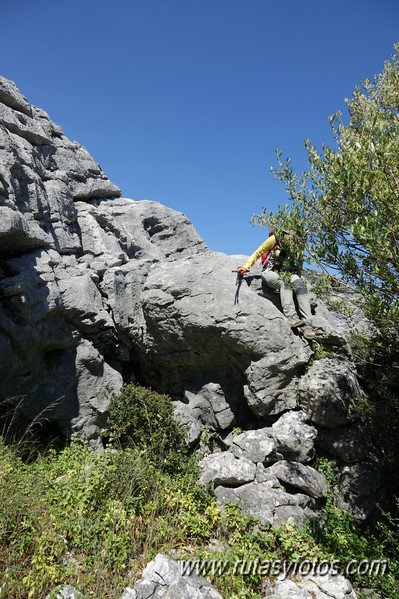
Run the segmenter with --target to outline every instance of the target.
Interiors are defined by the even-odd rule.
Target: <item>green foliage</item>
[[[280,206],[275,215],[264,207],[261,214],[253,217],[254,223],[279,228],[291,227],[305,238],[305,262],[319,267],[326,274],[316,286],[319,292],[334,296],[328,302],[332,308],[350,317],[355,306],[361,308],[371,324],[368,339],[355,339],[352,345],[363,387],[374,407],[360,414],[388,470],[387,479],[393,494],[399,494],[398,460],[399,452],[399,255],[398,231],[399,212],[399,43],[391,60],[386,62],[381,74],[357,87],[350,99],[346,100],[347,118],[339,112],[330,118],[334,142],[334,148],[324,145],[318,150],[309,140],[305,144],[309,164],[307,172],[296,174],[289,158],[285,159],[277,152],[278,167],[274,172],[275,178],[284,184],[291,202],[289,206]],[[336,290],[341,292],[334,298]]]
[[[110,417],[112,437],[108,450],[98,455],[77,441],[60,451],[53,449],[32,455],[28,463],[22,459],[19,445],[11,449],[0,436],[0,595],[8,599],[43,596],[59,583],[75,584],[87,596],[115,597],[121,595],[124,587],[129,584],[156,553],[208,542],[220,518],[220,511],[213,496],[198,482],[198,468],[195,459],[188,456],[183,432],[172,417],[172,405],[169,398],[138,386],[126,386],[111,402]]]
[[[399,575],[399,529],[398,520],[387,513],[374,530],[363,528],[347,513],[335,505],[331,488],[337,481],[337,474],[338,470],[335,464],[325,459],[318,459],[317,468],[325,476],[330,488],[322,517],[315,535],[316,542],[338,560],[343,570],[353,561],[361,562],[363,560],[387,561],[388,565],[387,571],[383,576],[377,571],[372,569],[368,574],[350,576],[353,584],[359,587],[380,589],[384,596],[393,599],[399,599],[398,585]]]
[[[220,442],[220,437],[218,433],[214,430],[205,426],[201,432],[199,446],[206,452],[211,452],[215,450],[218,446],[218,442]]]
[[[71,584],[81,592],[85,598],[100,596],[109,599],[120,596],[125,586],[132,586],[146,564],[158,553],[173,553],[178,558],[212,559],[230,565],[227,569],[207,574],[209,579],[227,599],[261,599],[262,572],[251,566],[265,560],[339,560],[344,564],[350,559],[387,557],[391,562],[387,577],[375,579],[361,578],[355,581],[362,585],[366,583],[382,589],[391,599],[395,598],[395,581],[399,577],[398,556],[398,527],[389,514],[377,537],[363,534],[350,517],[334,506],[331,496],[327,502],[322,527],[315,533],[309,528],[294,528],[288,525],[277,531],[240,512],[237,506],[227,505],[222,513],[214,498],[204,486],[197,483],[198,471],[195,461],[186,457],[178,472],[170,473],[163,468],[163,457],[157,465],[140,448],[109,449],[98,455],[76,441],[61,451],[51,450],[27,464],[0,439],[0,578],[2,582],[0,598],[19,599],[42,597],[59,584]],[[330,463],[321,461],[318,466],[330,482],[334,482],[335,472]]]
[[[284,183],[293,203],[291,207],[282,207],[276,216],[264,209],[254,220],[262,224],[283,226],[288,223],[307,235],[307,248],[308,258],[337,271],[346,281],[362,293],[366,312],[386,334],[399,332],[399,252],[397,223],[399,219],[399,44],[391,61],[386,63],[382,74],[356,88],[351,99],[347,101],[350,122],[344,124],[341,112],[330,118],[336,149],[324,146],[320,152],[307,140],[306,145],[310,169],[301,175],[294,173],[290,159],[283,160],[280,151],[278,155],[279,168],[275,172],[275,177]]]
[[[263,596],[260,592],[262,578],[259,571],[252,566],[262,560],[275,560],[278,556],[276,549],[276,537],[269,525],[262,525],[253,517],[242,513],[236,505],[226,504],[219,524],[219,528],[216,532],[217,538],[223,549],[213,550],[208,547],[199,550],[198,557],[207,560],[213,559],[220,563],[228,564],[228,567],[206,577],[212,582],[224,597],[232,599],[259,599]]]
[[[88,596],[116,597],[122,594],[124,588],[157,552],[209,541],[220,516],[220,511],[213,497],[197,482],[198,472],[195,462],[187,458],[177,474],[171,475],[163,469],[163,460],[157,466],[141,451],[129,448],[122,450],[110,449],[98,455],[76,442],[60,452],[51,451],[27,465],[4,443],[0,442],[0,574],[3,586],[0,597],[42,597],[58,583],[74,584]]]
[[[312,364],[314,360],[320,360],[329,357],[332,353],[330,348],[326,347],[319,343],[315,341],[314,340],[312,347],[313,351],[312,362]]]
[[[145,451],[149,459],[155,463],[159,464],[163,463],[164,469],[178,469],[181,461],[187,454],[184,432],[173,417],[173,406],[169,397],[158,393],[147,388],[136,385],[130,384],[124,386],[119,393],[111,397],[109,408],[109,424],[112,440],[121,442],[123,446],[133,447]]]

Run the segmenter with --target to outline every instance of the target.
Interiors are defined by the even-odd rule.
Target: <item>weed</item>
[[[180,429],[172,423],[169,399],[136,387],[124,390],[120,398],[115,398],[111,418],[116,440],[102,454],[96,454],[77,440],[61,450],[50,449],[26,463],[17,451],[0,439],[0,598],[21,599],[43,597],[59,584],[69,584],[78,588],[85,598],[100,596],[109,599],[120,596],[126,586],[132,586],[148,562],[158,553],[174,554],[177,558],[215,559],[242,563],[256,560],[309,559],[337,559],[344,563],[350,559],[390,559],[390,571],[385,578],[354,578],[354,582],[379,588],[392,599],[398,599],[394,584],[399,574],[397,522],[389,513],[375,535],[362,531],[352,518],[337,508],[329,494],[320,527],[316,530],[288,526],[275,530],[242,513],[236,505],[227,505],[221,510],[214,497],[198,480],[197,460],[184,449]],[[263,580],[259,571],[253,571],[211,575],[210,580],[226,599],[260,599]],[[336,473],[333,464],[322,459],[316,466],[333,486]]]

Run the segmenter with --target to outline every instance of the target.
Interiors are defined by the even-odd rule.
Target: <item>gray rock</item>
[[[268,302],[248,289],[243,288],[240,304],[234,306],[234,279],[231,272],[237,259],[208,251],[188,258],[160,264],[150,269],[141,293],[143,318],[142,344],[141,345],[143,374],[150,385],[161,385],[163,391],[175,396],[181,396],[185,389],[192,386],[197,389],[211,382],[220,386],[225,393],[225,398],[233,413],[240,405],[245,406],[243,391],[246,387],[247,376],[252,380],[254,367],[247,372],[249,364],[264,354],[268,354],[267,363],[272,365],[278,379],[279,363],[284,371],[281,381],[267,393],[269,398],[278,398],[289,385],[290,373],[301,367],[306,359],[302,343],[292,332],[285,318]],[[263,367],[258,373],[260,393],[265,387],[265,382],[260,382],[266,371]],[[236,390],[234,399],[224,391],[234,386]],[[257,389],[253,388],[250,393],[256,398]],[[270,349],[270,338],[277,340]]]
[[[289,411],[282,415],[272,426],[272,431],[277,443],[277,448],[279,453],[283,454],[284,458],[304,463],[309,462],[315,456],[314,442],[317,437],[317,432],[316,428],[308,424],[306,414],[302,411]]]
[[[72,430],[80,434],[81,438],[87,438],[95,449],[99,448],[101,443],[100,435],[106,428],[109,399],[110,391],[119,390],[122,384],[122,376],[104,361],[104,358],[89,341],[83,340],[77,348],[75,365],[76,369],[76,394],[81,399],[80,404],[79,415],[71,420]]]
[[[349,420],[350,408],[354,406],[356,400],[363,396],[352,364],[347,360],[337,357],[320,359],[314,363],[308,372],[301,379],[299,384],[300,398],[300,406],[310,419],[315,423],[328,428],[332,428],[347,424]]]
[[[193,406],[193,410],[195,405],[203,406],[204,414],[199,415],[199,419],[206,425],[221,431],[229,428],[234,423],[235,419],[234,411],[237,411],[238,400],[233,395],[234,391],[230,392],[230,398],[233,396],[233,410],[226,399],[226,395],[220,384],[216,383],[208,383],[202,387],[199,391],[195,392],[188,390],[185,391],[185,396]]]
[[[48,247],[51,243],[51,238],[39,227],[37,223],[33,222],[20,212],[4,206],[1,211],[2,216],[0,224],[0,252],[4,255],[17,255],[36,248]]]
[[[282,486],[277,477],[272,474],[269,467],[265,467],[262,463],[258,463],[256,466],[255,480],[257,483],[268,482],[270,486],[277,489],[281,489]]]
[[[0,103],[0,119],[2,123],[8,130],[10,132],[20,137],[25,139],[32,144],[37,145],[50,145],[52,140],[50,128],[45,126],[48,123],[42,123],[37,119],[34,118],[36,114],[33,114],[33,118],[27,114],[22,114],[18,111],[4,104]]]
[[[185,428],[187,432],[187,441],[189,446],[194,446],[200,439],[201,433],[204,429],[216,431],[223,431],[229,428],[235,423],[236,415],[241,416],[243,410],[242,401],[240,401],[240,395],[235,388],[229,385],[223,389],[219,383],[214,383],[210,382],[197,389],[192,386],[184,391],[184,399],[186,403],[179,401],[175,401],[175,413],[179,421]]]
[[[304,493],[316,499],[325,498],[327,495],[328,486],[324,476],[312,467],[304,465],[298,462],[287,461],[285,460],[279,462],[268,468],[270,474],[274,476],[282,482],[298,489]]]
[[[133,347],[140,343],[142,313],[140,299],[141,287],[151,265],[207,248],[185,216],[154,202],[136,202],[116,199],[121,192],[105,175],[100,167],[80,144],[68,140],[45,112],[30,105],[12,82],[0,77],[0,161],[5,183],[0,183],[0,256],[5,261],[0,276],[0,290],[4,300],[0,308],[2,360],[0,364],[0,398],[16,403],[26,419],[42,418],[57,424],[63,433],[79,432],[97,446],[106,420],[106,390],[118,391],[122,382],[121,371],[130,360]]]
[[[233,441],[231,448],[236,457],[244,457],[250,460],[255,464],[259,463],[266,464],[283,458],[282,454],[278,453],[277,449],[278,445],[271,428],[262,428],[264,429],[253,430],[245,432],[233,437]]]
[[[308,346],[301,343],[298,337],[279,331],[271,331],[273,342],[266,356],[252,363],[246,372],[248,384],[245,388],[245,395],[249,406],[255,415],[263,417],[278,414],[287,410],[296,408],[297,402],[297,392],[298,374],[303,366],[308,363],[311,354]],[[274,342],[277,334],[281,337],[279,343]],[[282,341],[285,347],[278,347]]]
[[[302,494],[288,495],[278,488],[278,482],[263,466],[282,459],[306,463],[314,457],[315,429],[306,422],[305,415],[325,428],[346,425],[348,412],[360,390],[350,361],[333,359],[316,362],[305,376],[301,376],[313,353],[308,342],[293,332],[281,311],[278,294],[263,294],[258,273],[245,279],[240,289],[239,302],[234,304],[236,275],[232,272],[244,258],[211,252],[185,215],[148,200],[138,202],[120,197],[120,189],[108,179],[98,164],[81,145],[66,138],[58,125],[42,110],[31,105],[12,82],[0,76],[0,171],[5,179],[0,184],[0,352],[0,402],[19,410],[26,422],[37,419],[57,427],[66,437],[75,432],[100,450],[110,391],[118,392],[122,382],[140,379],[145,385],[172,396],[178,417],[187,429],[188,444],[195,446],[204,428],[228,438],[234,458],[211,458],[245,464],[257,482],[247,483],[243,473],[214,480],[246,483],[237,490],[226,489],[256,512],[263,511],[255,499],[255,490],[271,489],[272,504],[268,504],[267,519],[300,519],[308,512],[313,513],[312,499]],[[348,446],[337,433],[337,440],[324,435],[324,443],[339,456]],[[342,331],[331,321],[324,341],[339,345]],[[239,436],[231,432],[237,424],[248,431]],[[301,390],[301,412],[297,412],[298,386]],[[315,317],[325,318],[319,306]],[[280,416],[271,427],[266,425]]]
[[[345,339],[348,343],[352,334],[357,334],[369,336],[373,328],[370,322],[366,318],[364,313],[359,306],[361,297],[354,290],[347,286],[341,281],[332,289],[324,293],[322,298],[316,297],[312,290],[313,285],[319,280],[321,274],[314,271],[305,270],[305,275],[310,291],[310,295],[311,301],[317,305],[315,312],[315,320],[322,319],[324,323],[328,323],[327,329],[328,333],[332,329],[334,337],[339,337]]]
[[[103,399],[107,389],[118,391],[122,383],[121,373],[106,361],[103,354],[96,349],[94,344],[96,336],[105,339],[110,330],[109,343],[113,342],[112,333],[113,323],[97,289],[86,272],[79,268],[74,257],[62,257],[54,250],[38,250],[8,261],[8,267],[11,275],[2,279],[0,285],[4,298],[0,312],[0,321],[9,341],[7,345],[10,361],[1,360],[0,364],[1,382],[1,395],[5,398],[20,397],[25,398],[20,406],[26,418],[33,419],[37,418],[57,423],[64,434],[81,431],[84,437],[98,439],[105,424],[106,404]],[[92,336],[92,341],[85,339],[86,334]]]
[[[190,405],[186,404],[181,401],[176,401],[174,404],[174,414],[176,419],[182,426],[185,431],[187,445],[190,447],[197,445],[200,440],[203,429],[204,431],[204,426],[200,419]]]
[[[143,572],[142,577],[134,586],[134,595],[129,588],[129,593],[125,599],[147,599],[150,597],[153,599],[192,599],[222,599],[221,595],[213,588],[211,584],[202,577],[195,574],[187,575],[182,575],[180,564],[162,554],[158,554],[154,560],[147,565]]]
[[[358,464],[348,465],[342,469],[339,478],[338,483],[334,489],[334,493],[337,505],[354,516],[359,522],[365,519],[372,513],[375,508],[377,501],[383,498],[384,491],[381,470],[377,463],[359,463]]]
[[[283,458],[306,463],[315,456],[314,441],[317,436],[317,432],[315,428],[307,423],[307,418],[303,411],[289,411],[284,414],[270,427],[247,431],[238,435],[233,435],[231,439],[231,449],[236,456],[244,456],[256,463],[260,462],[266,464]]]
[[[211,482],[215,485],[241,485],[253,481],[255,477],[256,467],[251,461],[243,457],[235,458],[232,453],[227,451],[207,456],[200,461],[199,465],[201,469],[200,481],[206,484]]]
[[[32,108],[29,102],[22,94],[19,90],[14,82],[3,77],[0,77],[0,102],[9,107],[17,111],[30,117],[32,116]]]
[[[266,482],[257,483],[253,482],[234,488],[225,487],[221,485],[215,488],[215,495],[222,506],[223,504],[230,503],[237,504],[244,512],[250,514],[264,523],[269,523],[278,528],[280,526],[287,523],[295,525],[304,523],[306,518],[313,519],[317,518],[317,510],[315,500],[307,495],[299,493],[295,494],[286,493],[281,487],[276,489],[274,477],[270,477]]]
[[[319,428],[318,435],[318,441],[321,447],[326,450],[331,454],[339,458],[344,462],[351,463],[356,463],[365,460],[371,451],[371,447],[364,432],[358,423],[353,424],[345,427],[341,427],[333,429]]]
[[[315,598],[320,599],[357,599],[357,595],[353,589],[351,583],[341,575],[325,574],[327,575],[319,575],[299,576],[295,577],[295,581],[289,578],[282,580],[273,581],[266,583],[265,594],[263,599],[311,599]]]

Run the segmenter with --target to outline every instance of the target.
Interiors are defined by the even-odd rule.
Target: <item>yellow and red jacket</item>
[[[263,254],[270,251],[277,243],[277,239],[274,234],[269,236],[267,240],[260,245],[256,251],[252,254],[244,265],[244,268],[248,270],[252,267]]]
[[[263,268],[266,269],[285,270],[296,274],[301,275],[303,263],[303,251],[298,241],[290,248],[285,247],[277,237],[272,233],[257,249],[249,258],[244,265],[245,270],[249,270],[261,257]]]

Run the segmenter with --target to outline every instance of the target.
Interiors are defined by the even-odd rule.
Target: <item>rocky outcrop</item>
[[[107,396],[110,390],[118,391],[122,383],[124,367],[133,374],[141,369],[134,349],[140,342],[140,322],[144,319],[137,299],[150,267],[162,262],[205,251],[206,247],[185,216],[153,202],[135,202],[119,199],[120,191],[106,176],[101,168],[82,146],[67,139],[60,128],[51,121],[45,112],[30,105],[12,82],[0,77],[0,170],[2,177],[0,184],[0,291],[2,300],[0,311],[0,396],[7,409],[18,409],[27,422],[38,418],[56,424],[65,435],[78,432],[97,446],[101,444],[101,431],[106,425]],[[136,369],[129,365],[136,361]]]
[[[146,599],[150,597],[156,599],[160,599],[166,597],[180,599],[192,597],[198,599],[223,599],[222,597],[210,583],[201,576],[195,574],[185,575],[181,573],[180,564],[164,555],[158,554],[155,559],[147,565],[143,572],[141,579],[135,584],[133,589],[127,589],[121,599]]]
[[[305,518],[314,520],[317,516],[317,511],[320,506],[315,500],[325,498],[327,494],[327,485],[323,475],[304,463],[310,461],[314,454],[314,441],[317,435],[316,429],[306,423],[306,415],[302,412],[287,412],[279,418],[273,426],[231,435],[229,441],[229,449],[220,453],[214,453],[203,458],[200,463],[202,473],[200,479],[203,483],[213,484],[215,494],[222,505],[226,503],[236,503],[245,511],[250,513],[265,523],[267,522],[277,527],[288,522],[293,524],[303,522]],[[290,425],[291,432],[290,437],[284,433]]]
[[[373,504],[357,482],[353,494],[348,479],[361,480],[360,468],[373,470],[367,445],[356,440],[361,433],[350,418],[351,409],[361,392],[346,344],[349,324],[330,312],[320,300],[314,314],[319,343],[327,344],[337,355],[313,363],[313,344],[291,329],[281,311],[277,296],[263,289],[257,269],[241,285],[237,304],[234,270],[244,257],[211,252],[185,215],[156,202],[127,200],[82,146],[68,139],[44,111],[31,105],[10,80],[0,78],[0,386],[2,410],[18,412],[24,422],[41,421],[69,436],[75,432],[100,449],[106,428],[109,393],[118,391],[124,381],[138,381],[172,397],[177,417],[186,428],[188,443],[209,453],[214,449],[221,453],[204,457],[202,482],[213,485],[220,502],[234,501],[263,520],[279,523],[316,516],[327,489],[322,475],[315,471],[313,462],[317,445],[346,464],[337,489],[345,506],[363,517]],[[204,446],[204,436],[210,432],[216,442],[214,447]],[[357,511],[358,498],[364,507]]]

